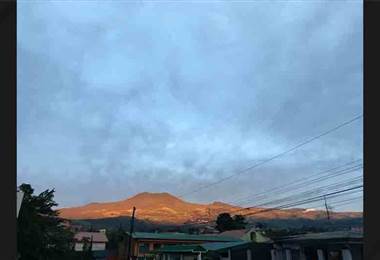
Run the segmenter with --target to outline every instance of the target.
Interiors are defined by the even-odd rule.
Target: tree
[[[81,252],[82,253],[78,255],[84,260],[89,260],[93,259],[92,250],[92,238],[90,239],[86,237],[83,237],[81,242],[83,243],[83,247]]]
[[[234,228],[234,220],[230,215],[229,213],[222,213],[218,215],[216,222],[216,229],[221,232],[229,230],[233,230]]]
[[[245,217],[241,215],[236,215],[233,217],[234,223],[234,229],[243,229],[245,228],[247,224],[245,220]]]
[[[73,244],[73,235],[68,229],[63,226],[63,220],[58,217],[58,212],[51,208],[58,205],[54,200],[54,189],[50,190],[46,190],[38,195],[33,195],[34,191],[30,184],[22,184],[19,189],[24,192],[24,196],[17,221],[17,240],[19,259],[24,260],[64,259],[68,259],[68,255],[71,255]]]
[[[218,215],[216,222],[216,229],[221,232],[230,230],[243,229],[244,229],[247,224],[245,221],[245,220],[244,216],[240,215],[236,215],[233,217],[228,213],[222,213]]]
[[[266,229],[266,224],[260,223],[262,222],[258,222],[255,224],[255,228],[258,229]]]
[[[108,239],[107,248],[109,250],[116,250],[119,248],[119,244],[125,242],[126,232],[122,227],[121,224],[118,229],[114,230],[108,230],[106,234]]]

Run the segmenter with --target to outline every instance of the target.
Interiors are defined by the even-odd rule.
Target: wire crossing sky
[[[323,132],[363,112],[362,2],[356,1],[262,1],[217,2],[91,1],[19,1],[18,6],[18,47],[17,153],[18,184],[29,182],[38,191],[55,187],[57,201],[62,207],[79,205],[91,202],[121,200],[141,192],[168,192],[178,196],[228,177],[232,174],[273,157],[300,142]],[[363,156],[363,120],[358,120],[344,127],[255,169],[255,174],[244,174],[209,188],[187,195],[185,199],[193,202],[234,201],[354,160]],[[341,206],[340,210],[362,210],[362,203],[358,201]]]

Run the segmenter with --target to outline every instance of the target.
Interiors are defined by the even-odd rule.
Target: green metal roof
[[[163,247],[154,251],[156,253],[171,253],[169,252],[176,253],[189,253],[202,252],[206,252],[206,251],[202,246],[198,245],[167,245]]]
[[[200,245],[208,251],[216,251],[228,249],[239,246],[247,245],[251,245],[252,243],[253,242],[243,241],[238,241],[234,242],[225,242],[207,243],[202,244]]]
[[[195,235],[183,233],[160,233],[138,232],[133,232],[131,237],[138,239],[147,239],[168,240],[199,241],[211,241],[222,242],[243,241],[240,239],[229,237],[222,236],[202,235]],[[126,233],[129,234],[129,232]]]
[[[340,240],[344,239],[345,240],[351,240],[351,239],[355,240],[359,240],[363,239],[363,233],[359,232],[345,231],[336,231],[334,232],[310,233],[299,235],[284,237],[277,240],[280,241],[296,241],[317,240],[328,240],[333,239]]]
[[[156,253],[195,253],[202,252],[215,251],[213,252],[225,250],[232,248],[243,246],[252,245],[252,242],[242,241],[237,241],[235,242],[224,242],[206,243],[198,245],[167,245],[159,249],[154,251]]]

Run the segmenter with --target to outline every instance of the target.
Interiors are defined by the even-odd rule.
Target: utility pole
[[[330,215],[327,203],[326,198],[324,195],[325,206],[328,220],[330,220]]]
[[[134,224],[135,211],[136,209],[134,206],[133,209],[130,225],[130,233],[128,239],[128,247],[127,260],[130,260],[131,254],[131,248],[132,236]]]

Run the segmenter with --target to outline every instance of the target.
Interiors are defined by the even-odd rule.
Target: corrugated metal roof
[[[316,240],[337,239],[362,239],[363,237],[363,233],[359,232],[345,231],[338,231],[334,232],[330,232],[316,233],[311,233],[299,235],[285,237],[281,239],[278,240],[280,241],[290,241],[311,240]]]
[[[247,230],[243,229],[239,229],[241,230],[231,230],[225,231],[219,234],[221,236],[233,237],[241,239],[239,238],[243,237],[246,234]]]
[[[198,252],[204,252],[206,251],[202,246],[198,245],[167,245],[157,250],[154,252],[169,253],[181,253]]]
[[[132,235],[133,238],[140,239],[148,239],[169,240],[178,240],[199,241],[218,241],[222,242],[237,241],[241,241],[241,239],[234,238],[232,237],[222,236],[214,235],[216,236],[206,235],[197,235],[182,233],[159,233],[139,232],[134,232]],[[126,233],[129,234],[129,232]]]
[[[247,245],[251,245],[252,243],[253,242],[242,241],[239,241],[235,242],[231,242],[213,243],[205,243],[201,245],[204,248],[209,251],[215,251],[227,249],[232,248],[238,246]]]
[[[79,232],[75,234],[74,239],[78,241],[80,241],[84,238],[87,238],[91,240],[91,236],[93,242],[104,242],[104,243],[108,242],[108,240],[106,234],[101,232]]]
[[[194,252],[192,253],[202,252],[215,251],[224,250],[232,248],[239,246],[249,245],[253,244],[251,242],[243,241],[236,241],[234,242],[224,242],[206,243],[198,245],[167,245],[155,251],[157,253],[179,253]]]

